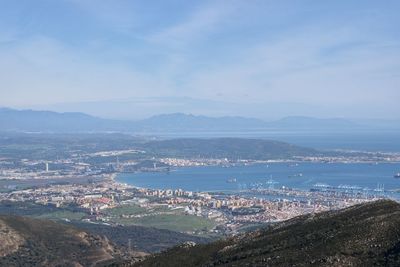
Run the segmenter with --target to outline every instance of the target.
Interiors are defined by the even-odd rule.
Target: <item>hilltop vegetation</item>
[[[0,133],[0,158],[23,159],[40,159],[53,160],[59,158],[66,158],[71,157],[71,154],[79,154],[92,153],[102,151],[119,150],[123,150],[137,146],[142,140],[133,136],[121,134],[52,134],[38,133],[4,133]]]
[[[192,246],[180,246],[148,258],[146,261],[132,265],[137,266],[179,266],[257,266],[400,266],[400,204],[386,200],[358,205],[342,210],[298,217],[288,221],[277,224],[272,227],[247,234],[209,244]]]
[[[283,142],[267,140],[257,139],[229,138],[197,139],[182,138],[180,139],[176,139],[148,142],[143,144],[143,148],[150,152],[155,153],[161,156],[176,157],[189,157],[212,158],[245,159],[256,159],[260,160],[284,158],[291,158],[295,156],[301,156],[316,155],[319,153],[315,150],[301,147]]]
[[[81,160],[91,164],[102,164],[116,161],[116,156],[95,156],[85,157],[86,154],[104,151],[121,150],[128,150],[141,151],[136,153],[129,153],[119,156],[119,161],[130,160],[150,160],[154,157],[218,158],[241,159],[258,159],[256,160],[291,158],[295,156],[325,155],[329,152],[321,152],[310,148],[306,148],[283,142],[261,139],[233,138],[212,138],[208,139],[196,138],[183,138],[160,140],[150,140],[122,134],[18,134],[2,133],[0,136],[0,158],[20,159],[53,160],[56,158],[69,158],[73,156],[82,155]]]

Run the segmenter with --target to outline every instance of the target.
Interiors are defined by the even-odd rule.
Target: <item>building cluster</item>
[[[311,156],[297,157],[297,159],[306,162],[310,162],[341,163],[364,163],[377,164],[383,162],[392,163],[396,163],[400,162],[400,153],[393,153],[381,152],[383,153],[375,152],[369,152],[349,151],[345,152],[351,153],[342,156],[338,155],[332,156]]]
[[[203,166],[224,165],[229,165],[233,163],[226,158],[221,159],[205,158],[192,159],[172,158],[160,158],[159,161],[170,166],[177,167],[186,167]]]
[[[110,181],[94,184],[75,184],[53,185],[15,191],[4,193],[0,193],[0,201],[29,201],[44,205],[51,205],[57,207],[72,205],[82,210],[86,210],[90,214],[98,213],[105,209],[114,207],[118,204],[119,200],[130,195],[127,191],[125,186]]]
[[[333,195],[328,192],[307,192],[294,190],[282,189],[270,190],[270,194],[276,197],[268,199],[262,197],[262,194],[267,192],[259,192],[257,197],[251,196],[252,191],[246,192],[251,194],[247,196],[232,194],[213,194],[205,192],[197,192],[185,191],[180,189],[174,190],[155,190],[142,188],[137,191],[145,197],[151,196],[157,198],[154,201],[159,204],[166,204],[172,208],[183,208],[186,214],[191,215],[199,216],[215,220],[225,227],[225,232],[234,232],[242,226],[250,223],[264,223],[282,221],[301,215],[311,213],[315,213],[332,209],[342,208],[359,203],[376,199],[376,196],[372,197],[345,195]]]
[[[373,200],[369,197],[354,195],[333,194],[329,191],[323,192],[319,191],[308,192],[284,189],[269,189],[269,191],[251,190],[237,194],[229,194],[185,191],[181,189],[171,190],[173,189],[158,190],[138,188],[115,182],[111,179],[93,183],[47,185],[28,189],[0,193],[0,201],[29,201],[44,205],[51,205],[55,207],[72,206],[91,215],[93,220],[108,221],[104,210],[130,204],[137,205],[153,211],[155,206],[167,206],[170,210],[163,213],[172,214],[174,209],[182,209],[185,214],[193,216],[199,216],[213,220],[218,224],[216,230],[225,233],[234,233],[247,224],[275,222],[289,219],[295,216],[349,206],[358,203]],[[121,218],[142,217],[148,215],[144,214],[122,214]],[[272,198],[263,197],[264,195],[273,196]]]
[[[103,174],[108,174],[113,170],[107,165],[95,165],[66,159],[60,160],[44,161],[46,160],[34,160],[22,159],[21,161],[17,162],[0,161],[0,179],[17,180],[62,179],[69,179],[80,178],[87,179],[93,176],[97,176]]]
[[[176,196],[180,197],[184,196],[189,197],[193,197],[193,192],[191,191],[185,191],[181,189],[172,190],[172,189],[161,190],[159,189],[155,190],[139,189],[139,192],[141,192],[147,196],[154,196],[160,198],[167,197],[171,197]]]

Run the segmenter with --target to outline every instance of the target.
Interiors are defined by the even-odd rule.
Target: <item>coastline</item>
[[[291,188],[294,190],[308,191],[312,189],[336,188],[342,190],[346,189],[370,191],[376,190],[378,184],[384,184],[385,192],[392,192],[399,188],[398,181],[392,175],[397,172],[397,167],[391,163],[378,164],[356,163],[336,163],[332,164],[309,162],[292,165],[287,164],[288,162],[279,163],[235,166],[230,167],[218,166],[195,166],[175,167],[176,169],[168,174],[161,172],[148,172],[118,173],[113,176],[115,181],[122,184],[126,184],[138,189],[163,190],[170,190],[182,189],[187,191],[216,193],[221,192],[227,193],[244,191],[259,188],[263,189],[274,188]],[[232,178],[237,178],[237,183],[232,183],[226,182]]]

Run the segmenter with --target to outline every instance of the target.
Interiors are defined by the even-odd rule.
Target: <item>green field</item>
[[[103,212],[110,216],[117,217],[118,217],[124,214],[126,215],[130,215],[141,214],[146,213],[146,209],[136,205],[126,205],[106,210]]]
[[[130,204],[103,211],[109,216],[111,221],[125,225],[132,225],[147,226],[156,228],[182,232],[207,232],[215,226],[215,222],[211,220],[201,217],[190,215],[185,215],[183,209],[176,209],[172,210],[165,205],[155,206],[146,209],[133,204]],[[124,218],[120,215],[141,215],[144,217]]]
[[[204,231],[206,232],[210,230],[215,226],[214,222],[208,219],[201,217],[191,215],[169,214],[164,214],[160,215],[151,215],[139,218],[120,219],[120,223],[127,225],[136,225],[147,226],[156,228],[182,232],[191,232]]]

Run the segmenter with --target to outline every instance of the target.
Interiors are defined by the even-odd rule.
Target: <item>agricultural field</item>
[[[193,234],[203,234],[213,229],[216,225],[215,221],[205,218],[192,215],[186,215],[183,210],[183,208],[179,209],[171,209],[164,205],[148,207],[144,208],[137,205],[132,204],[110,209],[104,212],[109,216],[107,219],[112,222],[124,225],[132,225],[145,226],[174,231]]]

